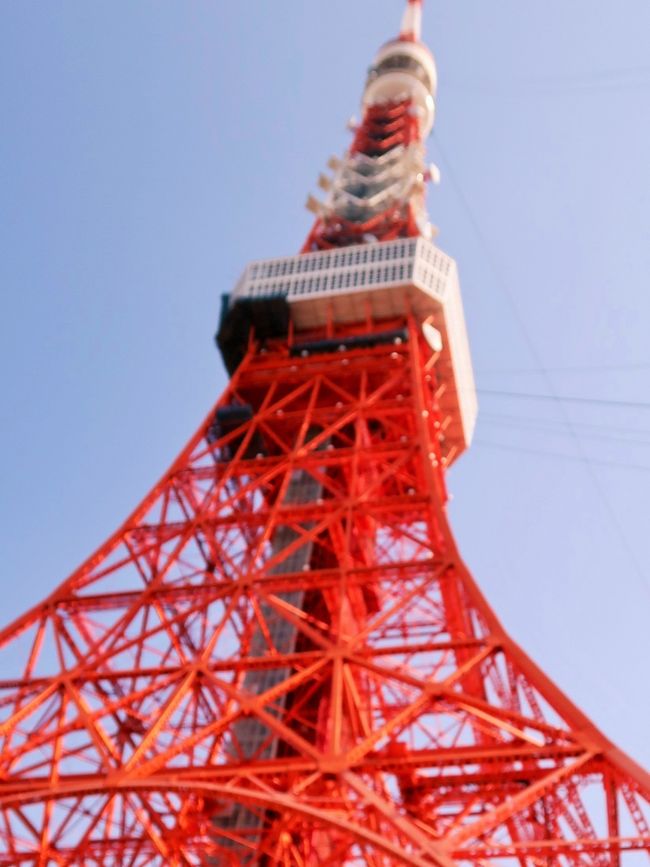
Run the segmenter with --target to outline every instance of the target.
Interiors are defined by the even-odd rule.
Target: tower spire
[[[431,238],[434,231],[427,216],[425,200],[425,181],[438,177],[437,168],[427,165],[424,141],[434,124],[437,75],[434,58],[422,41],[422,0],[407,0],[399,36],[386,43],[379,49],[369,70],[362,98],[362,121],[355,126],[352,146],[342,160],[334,161],[334,178],[320,176],[319,185],[329,193],[323,203],[309,196],[307,207],[317,215],[317,220],[303,248],[303,252],[418,236]]]
[[[76,572],[0,634],[0,867],[185,867],[202,864],[231,867],[402,865],[406,867],[635,867],[650,849],[650,777],[605,738],[508,636],[461,559],[447,519],[446,471],[469,445],[478,408],[455,261],[429,241],[423,199],[424,139],[434,120],[435,63],[419,36],[421,3],[410,1],[403,35],[378,50],[363,93],[364,116],[345,159],[331,161],[335,176],[304,255],[252,262],[225,303],[217,340],[233,378],[222,397],[165,475],[119,529]]]
[[[423,4],[422,0],[408,0],[406,9],[403,16],[400,34],[400,39],[407,41],[420,41],[422,32],[422,8]]]

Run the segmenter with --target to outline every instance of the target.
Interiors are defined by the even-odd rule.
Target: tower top
[[[437,70],[432,53],[422,40],[422,22],[423,0],[407,0],[398,37],[387,42],[379,50],[371,67],[363,98],[364,107],[408,102],[419,115],[418,137],[423,140],[431,130],[434,120],[437,85]]]
[[[445,396],[440,398],[446,418],[445,437],[449,463],[470,445],[477,414],[476,394],[455,262],[432,244],[435,231],[428,218],[425,199],[426,183],[437,179],[437,167],[426,163],[425,139],[434,123],[437,76],[434,56],[422,40],[422,0],[407,0],[400,32],[379,49],[368,72],[362,99],[363,119],[351,124],[355,137],[345,156],[328,160],[332,175],[322,173],[318,183],[326,194],[323,202],[310,195],[307,206],[317,217],[300,255],[250,263],[224,308],[218,342],[229,370],[233,372],[243,358],[251,325],[260,340],[287,333],[290,322],[294,335],[312,335],[331,328],[353,328],[359,323],[374,321],[380,331],[386,323],[412,316],[420,323],[427,343],[438,356],[437,381]]]
[[[406,9],[403,16],[399,39],[405,41],[420,41],[422,30],[422,8],[423,4],[422,0],[408,0]]]

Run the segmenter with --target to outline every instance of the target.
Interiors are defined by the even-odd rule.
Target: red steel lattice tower
[[[425,165],[423,141],[433,122],[437,71],[420,37],[421,3],[410,0],[400,37],[379,50],[364,92],[363,117],[346,158],[332,161],[325,202],[309,201],[318,218],[301,256],[252,263],[225,304],[218,340],[232,377],[225,393],[165,476],[114,535],[54,593],[1,632],[4,657],[0,696],[0,865],[105,867],[159,865],[489,865],[614,867],[644,861],[650,852],[648,775],[607,740],[509,638],[459,557],[446,517],[445,469],[469,446],[477,410],[455,263],[434,246],[424,206],[424,185],[437,171]]]

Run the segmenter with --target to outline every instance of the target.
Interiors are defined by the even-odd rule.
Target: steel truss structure
[[[634,849],[648,851],[648,777],[599,733],[508,637],[459,557],[445,517],[445,462],[440,443],[447,419],[438,412],[435,359],[414,320],[387,324],[406,328],[403,336],[379,345],[304,356],[282,341],[252,345],[226,393],[174,465],[115,536],[60,588],[1,635],[22,651],[22,666],[0,684],[3,741],[0,792],[0,865],[12,865],[361,864],[449,865],[494,863],[614,865]]]
[[[381,49],[366,86],[364,118],[301,257],[251,264],[226,306],[219,340],[233,375],[226,391],[174,464],[114,536],[50,596],[0,633],[3,661],[0,689],[0,867],[187,867],[191,865],[431,867],[636,867],[650,855],[650,777],[603,736],[508,636],[459,556],[447,519],[446,469],[469,444],[474,421],[473,383],[454,262],[432,247],[424,206],[423,137],[433,122],[436,65],[420,38],[421,2],[409,0],[400,38]]]

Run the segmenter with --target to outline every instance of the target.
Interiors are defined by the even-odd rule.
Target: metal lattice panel
[[[321,328],[330,319],[337,322],[363,321],[370,312],[375,319],[386,319],[412,311],[423,321],[431,319],[442,336],[440,379],[446,390],[445,401],[452,422],[448,436],[454,441],[457,455],[465,450],[471,441],[477,417],[477,400],[456,264],[452,259],[423,237],[363,245],[278,259],[256,261],[248,266],[231,296],[231,306],[242,300],[282,297],[288,301],[292,319],[299,329]]]

